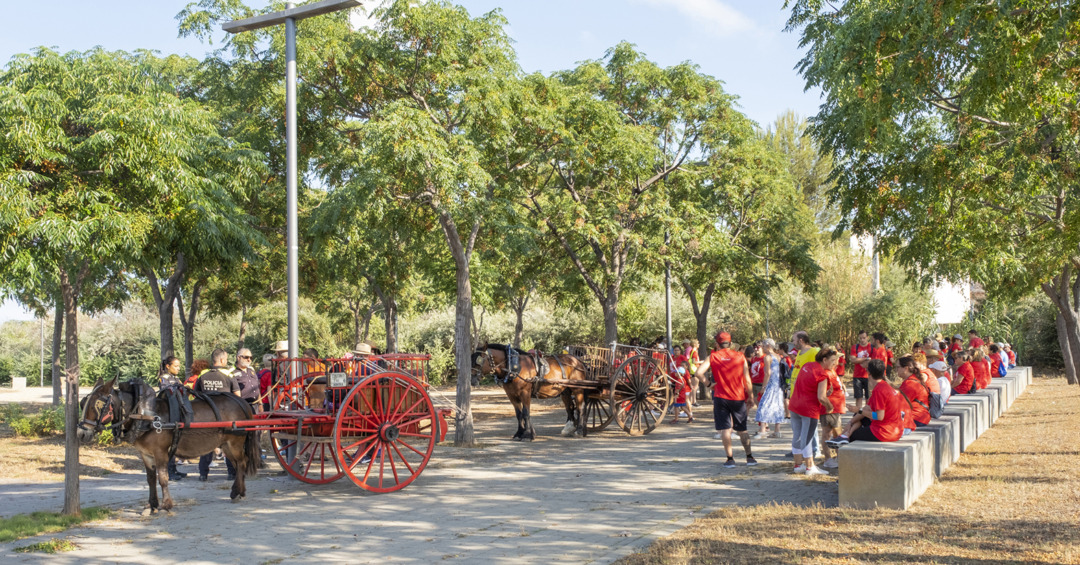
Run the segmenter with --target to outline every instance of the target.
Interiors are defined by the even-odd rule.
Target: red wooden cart
[[[254,415],[254,420],[226,423],[236,430],[268,432],[275,457],[288,474],[306,483],[326,484],[346,476],[359,487],[377,493],[396,491],[413,482],[424,470],[437,443],[444,440],[447,429],[446,417],[453,409],[436,407],[429,394],[426,373],[429,355],[390,354],[354,359],[280,359],[274,361],[274,385],[270,393],[271,411]],[[223,422],[192,423],[191,428],[222,426]]]
[[[651,432],[662,422],[672,402],[672,391],[669,372],[675,366],[667,351],[617,344],[608,347],[574,345],[567,348],[569,353],[579,358],[585,364],[587,377],[586,381],[559,381],[567,386],[585,389],[585,402],[582,416],[586,434],[603,430],[613,421],[629,435],[643,435]]]

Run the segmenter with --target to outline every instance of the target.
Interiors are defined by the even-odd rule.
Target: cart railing
[[[666,372],[674,370],[674,363],[668,351],[616,343],[609,347],[581,345],[573,345],[566,347],[569,353],[578,357],[585,364],[587,373],[590,379],[595,380],[609,377],[627,358],[639,355],[647,356],[658,361]]]
[[[274,410],[324,412],[327,408],[328,390],[335,390],[340,397],[341,389],[350,388],[368,376],[389,369],[399,370],[419,380],[422,384],[427,385],[427,366],[431,356],[427,354],[397,353],[383,355],[346,358],[284,358],[272,360],[271,388],[266,394]]]

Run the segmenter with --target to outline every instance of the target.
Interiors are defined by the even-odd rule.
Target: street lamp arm
[[[336,11],[360,6],[360,0],[323,0],[317,2],[276,12],[239,20],[231,21],[221,25],[223,30],[230,33],[236,33],[264,28],[285,23],[286,19],[299,20]]]

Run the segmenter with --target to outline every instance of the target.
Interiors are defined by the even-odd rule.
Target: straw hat
[[[372,348],[366,343],[358,343],[352,352],[355,355],[372,355]]]
[[[272,351],[276,352],[287,352],[289,349],[289,345],[288,341],[276,341]]]

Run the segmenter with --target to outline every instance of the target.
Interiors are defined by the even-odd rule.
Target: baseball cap
[[[731,335],[727,332],[719,332],[715,337],[716,343],[724,343],[731,342]]]
[[[964,339],[962,338],[964,337],[960,334],[956,334],[952,337],[955,339],[960,340]]]
[[[938,361],[930,364],[929,367],[931,369],[941,371],[947,371],[949,366],[943,361]]]

